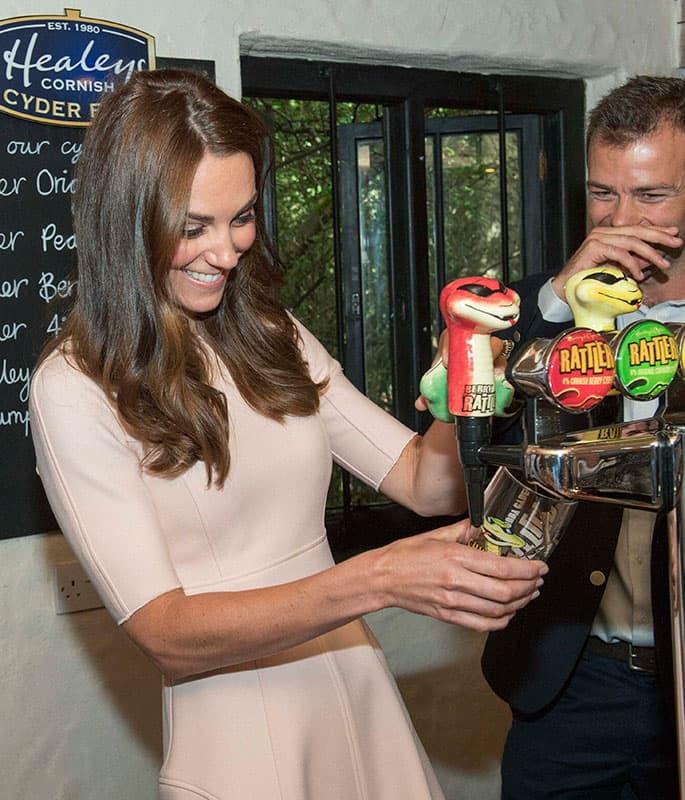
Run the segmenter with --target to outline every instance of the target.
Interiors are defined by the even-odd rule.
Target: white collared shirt
[[[651,541],[655,518],[654,512],[637,509],[625,509],[615,555],[614,567],[609,577],[600,607],[593,623],[592,634],[606,641],[624,640],[639,646],[654,646],[651,600]],[[619,330],[638,320],[650,319],[662,322],[685,322],[685,300],[663,302],[651,308],[642,306],[637,310],[617,318],[617,326]],[[541,288],[538,297],[538,306],[544,319],[550,322],[572,322],[573,318],[570,306],[559,298],[548,280]],[[640,401],[624,398],[624,421],[653,417],[658,405],[658,400]],[[602,535],[600,522],[597,535]]]

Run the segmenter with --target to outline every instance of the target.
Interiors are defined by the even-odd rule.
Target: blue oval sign
[[[0,112],[34,121],[76,127],[87,126],[95,114],[101,96],[128,80],[133,71],[155,68],[154,38],[147,33],[112,22],[83,17],[78,9],[65,9],[64,16],[30,16],[0,20],[0,47],[2,67],[0,74]]]

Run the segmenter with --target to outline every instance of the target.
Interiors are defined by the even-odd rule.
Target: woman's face
[[[184,231],[173,258],[169,278],[172,294],[188,316],[194,318],[214,311],[221,301],[229,272],[237,266],[240,258],[254,243],[256,234],[254,206],[257,199],[254,169],[251,157],[245,153],[238,153],[227,156],[217,156],[206,153],[199,163],[192,184],[189,206]]]

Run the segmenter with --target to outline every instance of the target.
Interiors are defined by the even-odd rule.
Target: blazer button
[[[606,576],[602,571],[598,570],[593,570],[590,574],[589,578],[592,585],[597,586],[602,586],[606,581]]]

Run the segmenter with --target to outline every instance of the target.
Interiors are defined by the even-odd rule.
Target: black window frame
[[[331,109],[332,147],[336,149],[335,102],[375,103],[384,105],[383,128],[388,168],[389,257],[392,263],[391,300],[394,313],[392,338],[397,416],[416,431],[424,430],[429,421],[413,407],[419,381],[432,359],[430,285],[428,269],[428,224],[426,212],[425,119],[427,107],[447,107],[498,113],[498,130],[503,131],[506,114],[537,114],[540,118],[539,178],[542,184],[542,201],[540,210],[541,268],[559,269],[585,234],[585,86],[583,80],[512,74],[481,74],[375,65],[245,55],[241,57],[242,90],[245,97],[327,100]],[[338,549],[339,556],[395,538],[399,521],[405,535],[434,525],[435,519],[420,521],[394,508],[345,508],[329,520],[332,544],[346,540]],[[338,241],[336,263],[340,354],[345,353],[343,330],[345,317],[352,313],[350,297],[345,297]],[[335,216],[340,221],[337,171],[332,170]],[[364,374],[358,364],[350,364],[350,372]],[[346,357],[353,358],[348,347]]]

